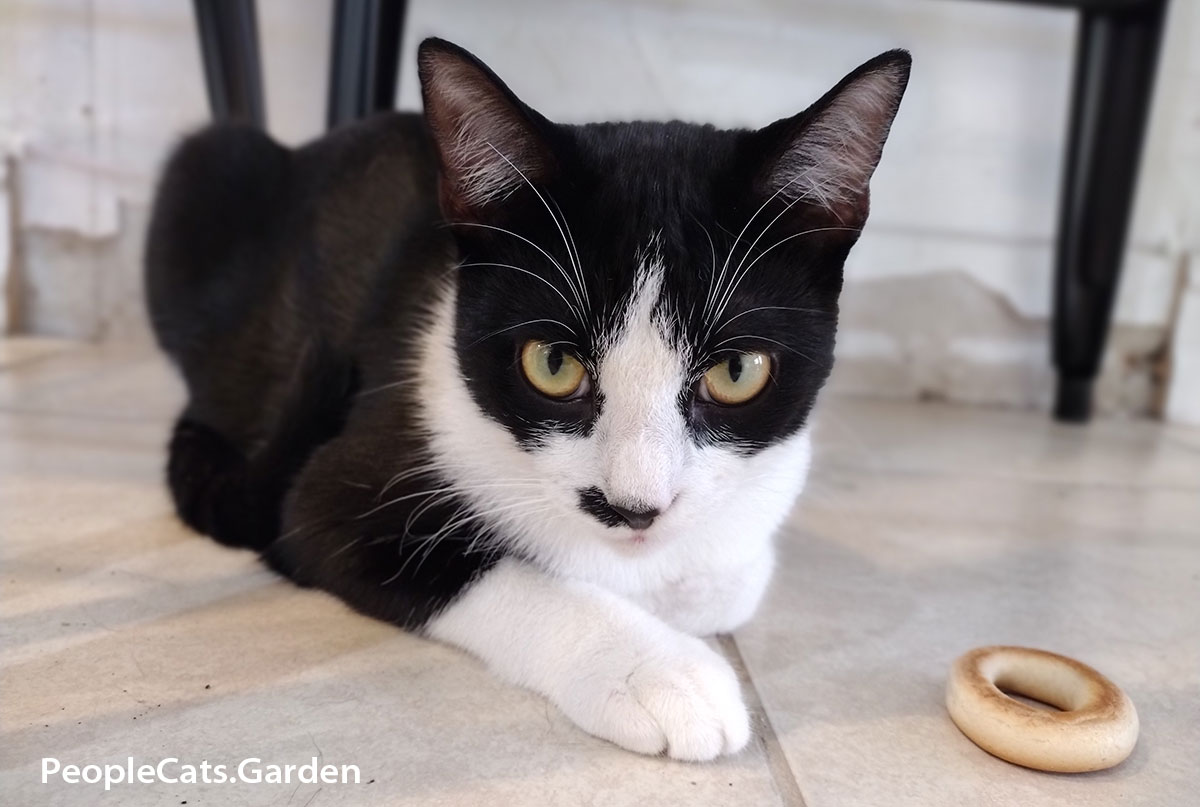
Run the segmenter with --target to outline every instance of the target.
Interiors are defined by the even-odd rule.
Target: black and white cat
[[[734,671],[699,636],[735,629],[754,613],[773,569],[772,538],[803,486],[811,456],[806,419],[831,366],[843,264],[868,215],[868,185],[907,82],[909,54],[890,51],[862,65],[805,112],[752,132],[677,123],[554,124],[524,104],[480,61],[447,41],[426,40],[418,52],[426,115],[386,114],[343,129],[294,151],[247,127],[213,127],[188,139],[172,157],[160,186],[146,254],[148,304],[159,342],[181,368],[190,394],[170,444],[169,483],[182,519],[224,543],[258,549],[272,567],[299,583],[326,589],[366,614],[466,649],[506,679],[544,694],[584,730],[635,751],[700,761],[740,750],[751,733]]]

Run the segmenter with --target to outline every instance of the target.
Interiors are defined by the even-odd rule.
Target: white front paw
[[[594,659],[595,667],[577,678],[561,699],[560,708],[586,731],[631,750],[651,755],[665,752],[673,759],[703,761],[742,750],[750,738],[749,719],[736,675],[728,663],[699,639],[680,635],[658,647],[637,652],[615,652],[606,658]]]

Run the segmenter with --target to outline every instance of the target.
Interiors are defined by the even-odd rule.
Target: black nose
[[[652,524],[661,511],[656,509],[636,510],[623,507],[609,503],[609,508],[622,519],[630,527],[637,530],[646,529]]]
[[[636,509],[618,506],[611,503],[599,487],[578,490],[580,508],[606,526],[612,528],[626,526],[639,530],[648,528],[660,514],[659,509]]]

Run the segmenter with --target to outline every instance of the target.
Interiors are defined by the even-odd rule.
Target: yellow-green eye
[[[761,392],[770,378],[771,360],[766,354],[757,352],[735,354],[710,368],[703,376],[700,392],[702,397],[726,405],[736,405],[748,402]]]
[[[586,371],[578,359],[558,345],[538,340],[531,340],[524,345],[521,352],[521,362],[523,373],[531,384],[541,393],[551,398],[562,399],[570,397],[580,391],[587,379]]]

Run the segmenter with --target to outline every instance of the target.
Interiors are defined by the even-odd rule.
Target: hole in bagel
[[[1008,688],[997,686],[1001,693],[1009,698],[1032,708],[1044,711],[1053,712],[1061,712],[1065,710],[1054,704],[1038,700]]]
[[[1035,708],[1041,708],[1046,711],[1068,711],[1077,710],[1087,702],[1090,690],[1089,682],[1076,670],[1054,661],[1038,657],[999,659],[988,676],[996,689],[1008,697]]]

